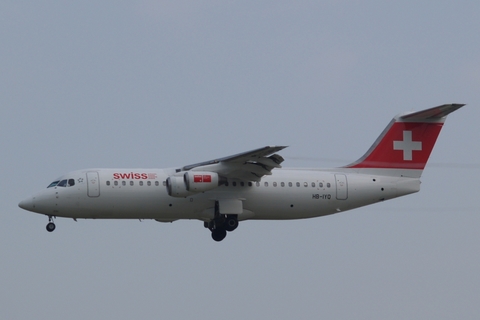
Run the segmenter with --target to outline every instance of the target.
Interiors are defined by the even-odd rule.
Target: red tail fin
[[[447,115],[452,112],[464,106],[464,104],[448,104],[417,112],[402,114],[395,117],[385,129],[365,155],[355,162],[347,166],[347,168],[373,168],[396,169],[406,169],[423,170],[427,162]]]

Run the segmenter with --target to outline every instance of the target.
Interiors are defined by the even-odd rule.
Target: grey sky
[[[480,223],[478,193],[479,176],[480,26],[480,3],[473,1],[295,1],[74,1],[1,1],[0,5],[0,130],[2,174],[0,229],[0,319],[293,319],[477,319],[480,312]],[[154,222],[56,219],[57,230],[50,234],[44,229],[48,218],[19,209],[17,203],[68,171],[91,167],[169,167],[189,164],[269,145],[289,145],[281,153],[286,167],[327,167],[348,164],[363,154],[395,114],[453,102],[469,104],[449,116],[424,173],[421,193],[324,218],[296,221],[244,222],[221,243],[215,243],[200,221],[178,221],[170,225]]]

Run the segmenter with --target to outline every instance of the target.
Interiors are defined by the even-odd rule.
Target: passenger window
[[[122,181],[122,186],[126,186],[126,181]]]
[[[281,182],[281,187],[285,187],[285,183],[283,182]]]
[[[69,179],[68,182],[68,186],[74,186],[75,184],[75,180],[73,179]]]
[[[304,182],[304,187],[308,187],[308,183],[306,182]]]
[[[57,185],[59,182],[60,181],[55,181],[51,183],[47,188],[53,187]]]
[[[244,185],[244,182],[240,182],[240,184],[243,188]]]
[[[264,185],[266,187],[268,187],[268,182],[265,182]]]
[[[130,186],[134,186],[134,181],[130,181]]]
[[[252,182],[248,182],[248,186],[251,187],[252,186]]]
[[[143,181],[140,181],[139,184],[141,186],[143,186]]]
[[[312,182],[312,187],[315,187],[315,182]]]
[[[321,181],[319,184],[320,189],[321,188],[323,187],[323,183]]]
[[[110,186],[110,181],[106,181],[106,185],[109,186]]]
[[[151,181],[148,181],[147,184],[149,186],[151,186]]]
[[[59,182],[57,186],[58,187],[66,187],[67,183],[67,180],[63,180]]]
[[[331,186],[331,184],[329,183],[327,183],[327,187],[330,188]]]
[[[292,187],[293,186],[292,182],[290,182],[288,183],[289,187]]]
[[[256,185],[257,187],[261,185],[260,184],[259,182],[256,182]]]
[[[163,186],[166,186],[166,181],[163,181]]]
[[[159,182],[157,181],[155,181],[155,186],[159,186]]]
[[[277,182],[273,182],[273,186],[276,187],[277,187]]]
[[[234,186],[235,187],[237,183],[236,182],[232,182],[232,186]]]
[[[225,186],[228,187],[229,185],[228,180],[226,183],[225,181]]]
[[[296,182],[296,186],[299,187],[300,187],[300,183],[298,182]]]
[[[117,186],[118,186],[118,181],[114,181],[114,185]]]

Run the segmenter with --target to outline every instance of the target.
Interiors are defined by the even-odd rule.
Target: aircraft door
[[[100,185],[98,172],[95,172],[91,171],[86,173],[87,179],[87,193],[89,197],[98,197],[100,194]]]
[[[348,197],[348,190],[347,179],[345,174],[335,174],[336,188],[336,196],[337,200],[346,200]]]

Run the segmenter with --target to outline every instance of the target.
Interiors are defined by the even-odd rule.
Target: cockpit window
[[[59,182],[60,181],[55,181],[51,183],[47,188],[53,187],[57,185]]]
[[[67,185],[67,181],[66,179],[61,181],[57,184],[57,187],[66,187]]]
[[[47,188],[56,187],[70,187],[75,185],[75,180],[73,179],[65,179],[63,180],[58,180],[51,183]]]

